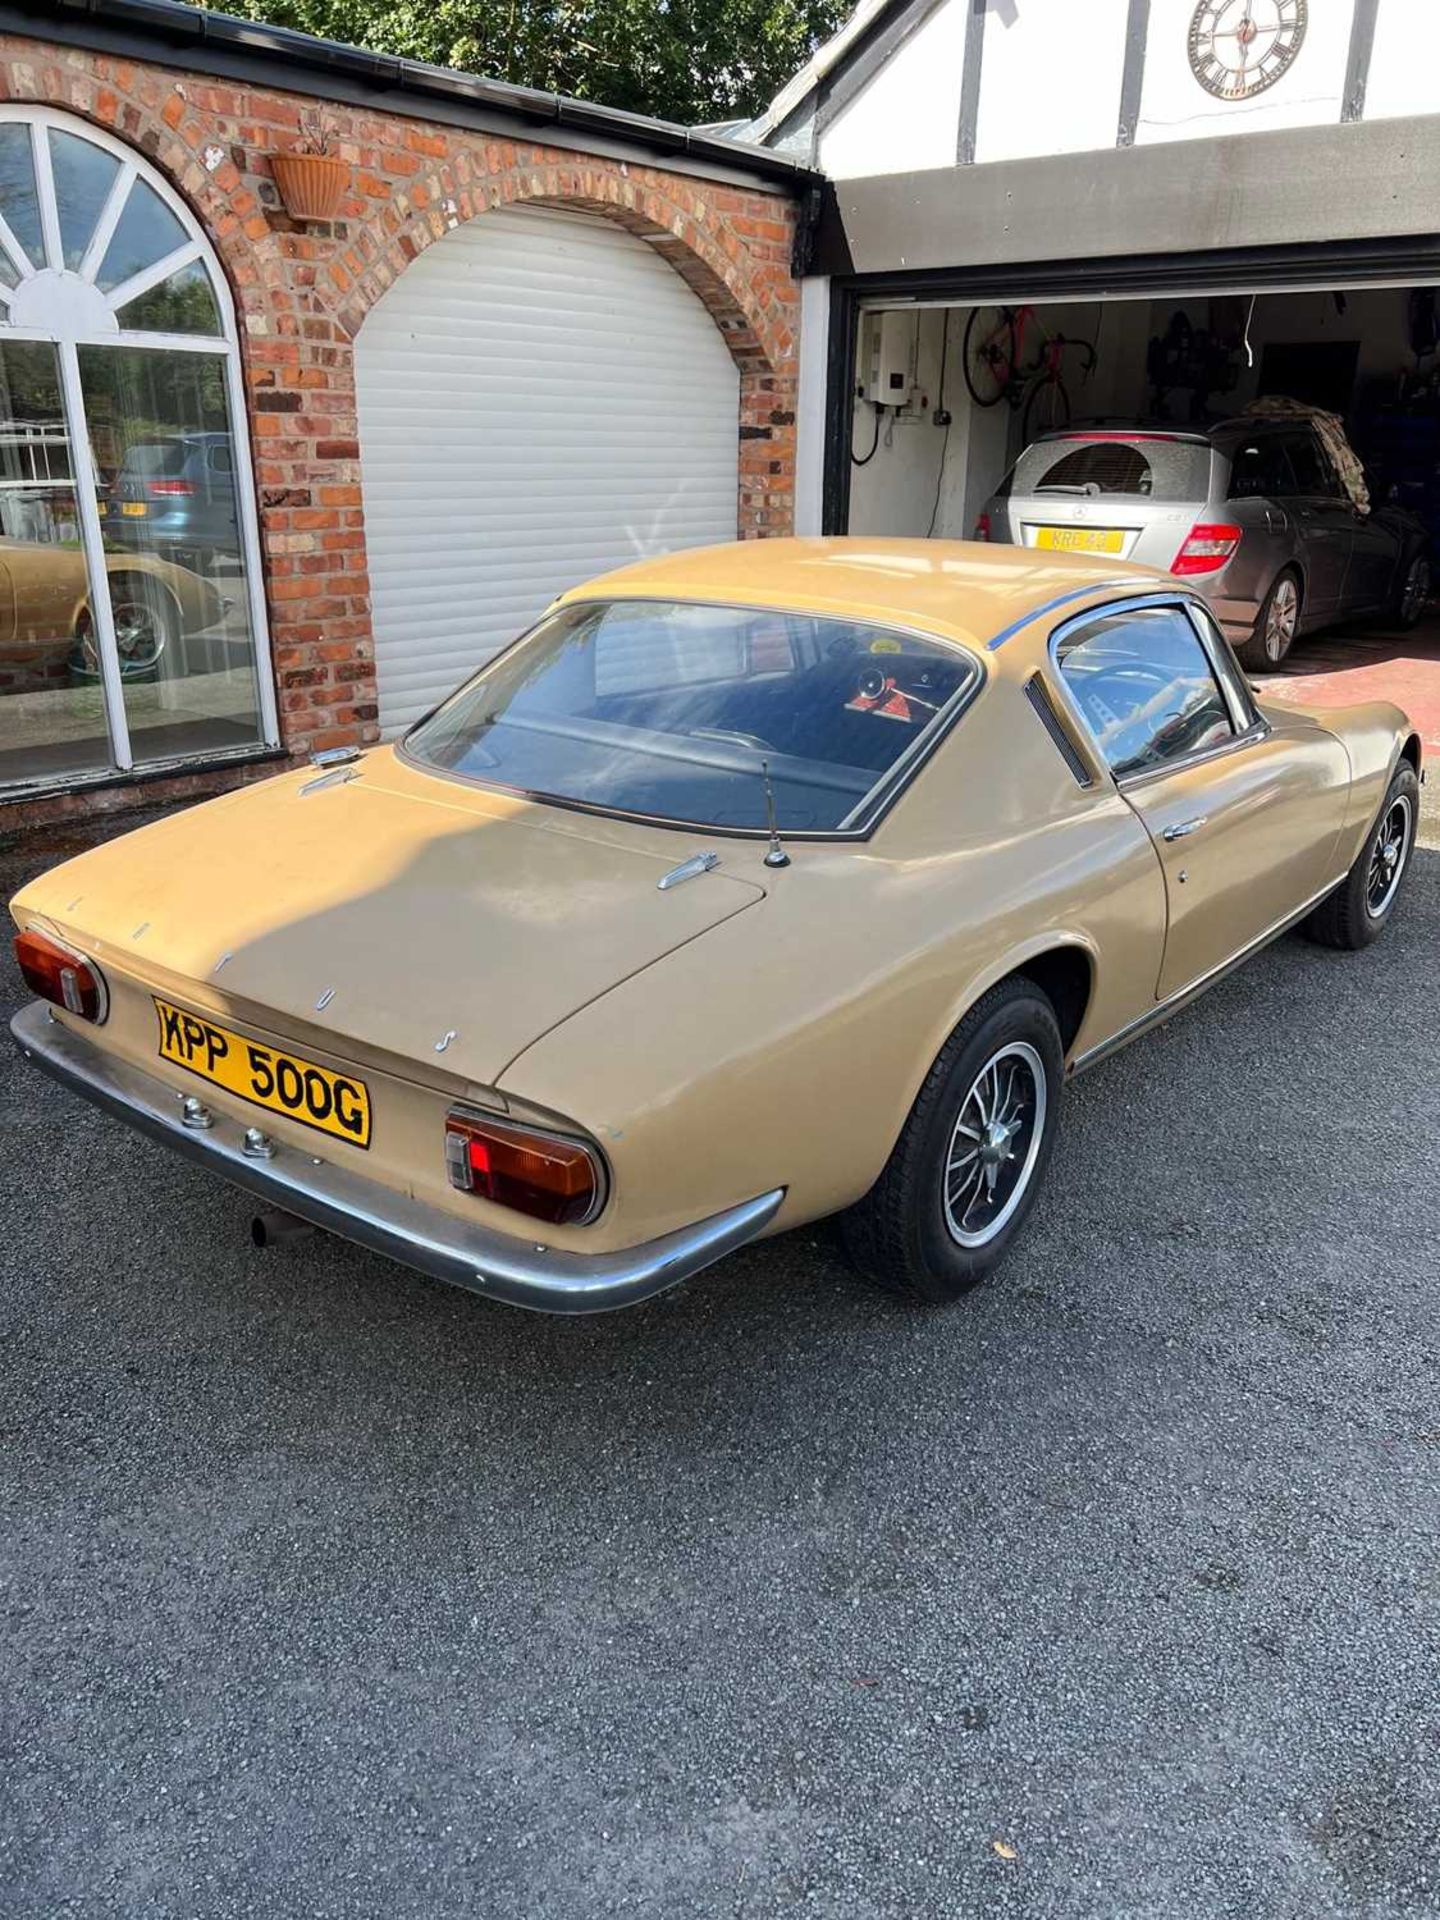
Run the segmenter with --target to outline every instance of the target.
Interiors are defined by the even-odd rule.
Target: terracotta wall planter
[[[328,220],[336,216],[349,181],[350,169],[348,162],[330,155],[295,153],[275,153],[270,156],[271,169],[286,210],[293,218],[301,220]]]

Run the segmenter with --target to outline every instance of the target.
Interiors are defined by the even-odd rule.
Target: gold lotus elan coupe
[[[1036,1202],[1069,1076],[1137,1037],[1291,925],[1341,949],[1366,945],[1393,915],[1417,829],[1421,745],[1402,711],[1379,703],[1318,715],[1258,703],[1203,602],[1175,580],[1091,558],[956,543],[854,539],[746,542],[640,563],[575,590],[393,746],[316,756],[319,763],[164,819],[51,870],[13,900],[20,968],[40,998],[13,1022],[23,1052],[62,1083],[262,1198],[257,1240],[319,1225],[444,1279],[523,1306],[577,1313],[643,1300],[754,1238],[833,1214],[860,1269],[929,1302],[952,1299],[997,1265]]]

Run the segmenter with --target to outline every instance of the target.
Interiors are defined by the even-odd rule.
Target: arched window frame
[[[82,345],[212,354],[223,362],[240,532],[262,743],[273,748],[281,742],[270,658],[254,480],[235,310],[228,280],[192,209],[163,175],[132,147],[74,114],[29,103],[0,103],[0,122],[28,126],[45,262],[33,262],[0,215],[0,246],[17,272],[27,277],[48,266],[59,270],[52,311],[45,326],[17,325],[8,318],[18,290],[0,286],[0,340],[36,341],[56,346],[89,585],[112,759],[122,773],[134,768],[103,550],[103,533],[97,506],[97,479],[88,432],[78,353]],[[103,297],[111,314],[194,261],[204,265],[220,321],[219,335],[147,331],[86,323],[95,299],[66,298],[67,283],[92,281],[137,180],[151,188],[190,236],[182,245]],[[58,208],[47,133],[52,129],[80,138],[113,156],[120,164],[77,274],[65,268]]]

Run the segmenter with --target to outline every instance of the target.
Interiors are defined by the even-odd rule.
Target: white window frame
[[[28,126],[42,236],[48,261],[33,263],[1,216],[0,245],[18,273],[28,277],[55,266],[52,323],[44,327],[13,325],[6,317],[19,289],[0,286],[0,340],[33,341],[56,348],[107,721],[113,764],[123,774],[134,768],[96,499],[97,485],[80,374],[79,348],[87,346],[210,354],[223,361],[225,387],[261,739],[248,753],[280,743],[256,511],[256,496],[235,309],[228,281],[192,210],[169,182],[132,147],[73,114],[20,102],[0,104],[0,122]],[[206,269],[221,325],[219,336],[179,334],[85,325],[81,308],[95,303],[66,299],[67,284],[93,280],[135,183],[149,186],[190,236],[183,244],[102,298],[113,312],[193,261]],[[64,270],[59,220],[47,134],[51,129],[80,138],[114,157],[120,164],[77,274]],[[90,782],[89,775],[46,783],[66,787]]]

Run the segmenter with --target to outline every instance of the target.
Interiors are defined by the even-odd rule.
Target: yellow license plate
[[[122,502],[120,508],[122,516],[135,517],[145,517],[148,511],[148,504],[143,502]]]
[[[371,1107],[366,1083],[244,1037],[152,996],[159,1020],[159,1052],[161,1057],[256,1105],[365,1149],[370,1145]]]
[[[1075,551],[1117,553],[1122,550],[1124,537],[1122,530],[1069,527],[1042,527],[1037,530],[1036,547],[1049,549]]]

